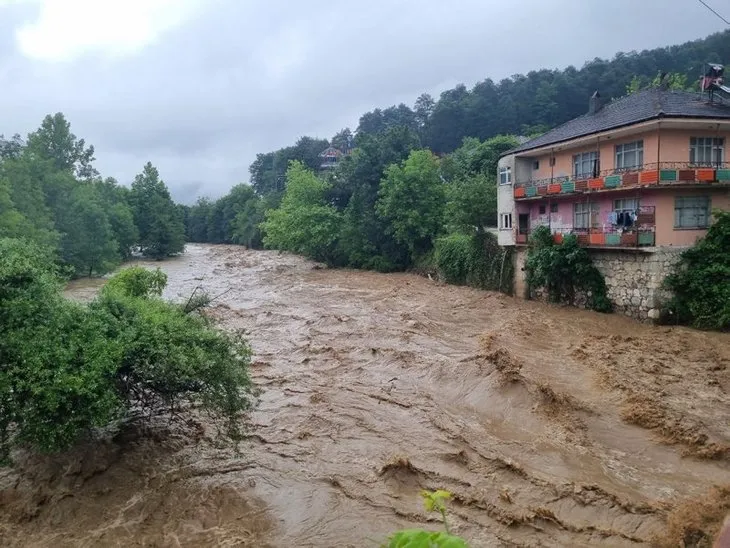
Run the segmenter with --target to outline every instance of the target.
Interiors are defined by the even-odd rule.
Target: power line
[[[724,22],[728,25],[730,26],[730,22],[721,15],[711,7],[703,0],[697,0],[714,14]]]

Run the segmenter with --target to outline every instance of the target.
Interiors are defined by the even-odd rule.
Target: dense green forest
[[[49,250],[51,259],[66,266],[72,276],[105,274],[130,257],[135,249],[147,256],[159,258],[182,252],[184,245],[184,224],[182,211],[173,203],[168,190],[155,168],[148,162],[129,188],[120,185],[112,178],[102,178],[94,166],[94,148],[75,136],[62,113],[46,117],[37,131],[31,133],[24,140],[17,134],[8,140],[0,134],[0,237],[21,238],[34,242]]]

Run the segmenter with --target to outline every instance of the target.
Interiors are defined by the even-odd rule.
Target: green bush
[[[673,292],[674,296],[668,304],[667,309],[677,315],[677,321],[703,329],[730,330],[730,212],[714,211],[715,221],[704,238],[693,247],[683,252],[674,272],[665,279],[665,287]]]
[[[566,235],[561,244],[555,244],[549,228],[543,226],[536,229],[530,237],[530,247],[525,265],[527,273],[527,283],[531,289],[546,288],[550,301],[574,304],[577,291],[584,291],[588,296],[587,307],[600,312],[610,312],[613,308],[607,296],[607,290],[604,277],[593,264],[590,256],[586,250],[579,246],[575,235]]]
[[[440,275],[447,283],[464,284],[482,289],[495,290],[511,294],[513,271],[510,253],[506,248],[501,248],[492,234],[484,233],[470,235],[455,233],[438,239],[435,244],[434,259]]]
[[[164,274],[157,272],[143,274],[139,268],[131,269],[112,279],[96,300],[86,307],[62,298],[56,273],[41,250],[27,243],[6,239],[0,241],[0,420],[0,452],[6,460],[13,447],[24,445],[39,451],[52,452],[68,448],[90,429],[107,425],[116,420],[141,412],[147,417],[155,413],[177,413],[182,403],[197,405],[218,419],[228,435],[235,439],[239,436],[242,415],[249,407],[250,382],[247,373],[251,350],[240,334],[230,334],[217,330],[202,315],[186,313],[183,306],[168,303],[155,296],[164,288]]]

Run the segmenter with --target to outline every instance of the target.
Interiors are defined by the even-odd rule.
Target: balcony
[[[586,247],[603,248],[633,249],[637,248],[654,247],[656,240],[656,215],[654,206],[640,206],[635,220],[632,219],[631,226],[617,226],[606,223],[597,223],[591,228],[575,228],[571,227],[551,228],[555,243],[561,243],[566,235],[571,234],[576,235],[579,245]],[[520,245],[527,245],[531,229],[517,228],[516,243]]]
[[[657,187],[698,184],[730,184],[730,163],[725,163],[711,167],[702,167],[688,163],[664,162],[662,163],[646,164],[638,168],[626,170],[607,170],[592,178],[559,177],[518,183],[514,184],[514,199],[519,200],[539,199],[547,196],[579,194],[646,187]]]

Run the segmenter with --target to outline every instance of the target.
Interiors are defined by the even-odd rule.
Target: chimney
[[[589,101],[589,114],[594,114],[598,112],[602,108],[602,104],[601,97],[600,93],[596,90],[590,98]]]

